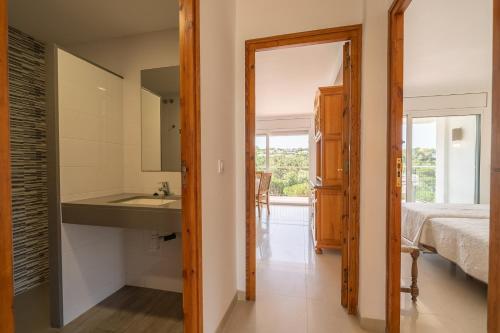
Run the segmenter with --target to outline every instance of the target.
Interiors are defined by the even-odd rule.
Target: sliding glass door
[[[404,162],[406,167],[404,181],[405,199],[409,202],[440,203],[477,203],[479,199],[479,181],[480,115],[424,117],[409,116],[406,117],[403,127],[403,134],[406,139],[403,148],[405,156]]]
[[[309,143],[309,133],[277,134],[272,134],[256,135],[256,171],[264,171],[272,173],[270,189],[270,193],[272,197],[309,197],[309,166],[310,162]]]

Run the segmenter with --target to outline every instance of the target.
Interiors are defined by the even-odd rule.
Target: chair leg
[[[258,209],[258,216],[261,217],[261,203],[259,202],[257,203]]]
[[[418,268],[417,261],[420,254],[420,250],[413,250],[411,253],[412,260],[411,277],[412,280],[410,289],[411,293],[411,297],[413,302],[416,302],[419,294],[418,281]]]
[[[266,200],[267,210],[267,214],[270,215],[269,199],[269,195],[266,195]]]

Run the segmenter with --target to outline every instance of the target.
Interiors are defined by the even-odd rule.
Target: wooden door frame
[[[180,46],[180,72],[181,134],[182,188],[182,234],[183,272],[183,297],[184,319],[184,333],[203,333],[202,249],[201,188],[201,131],[200,108],[200,9],[199,0],[179,0],[180,10],[179,42]]]
[[[8,100],[8,70],[7,59],[8,47],[7,6],[7,0],[1,0],[0,3],[0,293],[1,297],[0,304],[0,332],[14,332],[13,299],[13,261],[12,234],[11,181],[10,140],[9,109]]]
[[[345,41],[351,42],[352,89],[351,99],[352,103],[352,110],[351,121],[352,125],[350,155],[351,160],[350,171],[351,176],[350,180],[349,227],[347,234],[349,253],[348,290],[348,313],[357,314],[359,270],[359,230],[360,164],[360,133],[361,73],[362,25],[357,25],[317,30],[248,40],[245,43],[245,129],[246,193],[246,300],[256,300],[256,242],[255,197],[255,89],[255,52],[293,47]]]
[[[182,180],[183,212],[182,216],[183,224],[182,250],[183,254],[183,295],[184,329],[185,333],[199,333],[203,332],[202,265],[201,187],[200,94],[200,39],[199,0],[179,0],[180,10],[179,20],[180,28],[180,59],[181,77],[180,84],[182,133],[181,134],[181,157],[184,170]],[[8,63],[7,59],[8,45],[8,21],[7,0],[0,0],[0,294],[2,298],[0,302],[0,332],[14,332],[13,295],[12,228],[11,202],[10,137],[8,97]]]
[[[398,158],[402,157],[403,83],[404,57],[404,14],[412,0],[395,0],[389,11],[388,78],[388,162],[387,195],[387,275],[386,310],[387,332],[392,333],[400,333],[400,288],[401,266],[401,187],[397,185],[397,168]],[[498,202],[500,195],[500,0],[493,0],[493,66],[492,117],[491,207],[490,224],[488,303],[488,333],[500,333],[500,208]]]

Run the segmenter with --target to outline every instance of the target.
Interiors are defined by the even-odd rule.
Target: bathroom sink
[[[182,200],[181,196],[172,195],[166,196],[154,196],[146,194],[136,193],[122,193],[118,194],[61,203],[61,208],[62,222],[72,224],[114,227],[158,231],[164,234],[169,234],[175,232],[182,232]]]
[[[161,198],[129,198],[131,199],[127,199],[116,201],[116,203],[134,205],[144,205],[157,206],[175,202],[176,200],[165,199]]]

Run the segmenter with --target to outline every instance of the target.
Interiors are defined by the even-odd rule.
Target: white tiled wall
[[[130,193],[144,193],[151,194],[158,190],[160,181],[169,181],[171,191],[176,194],[181,194],[181,177],[179,172],[143,172],[141,166],[141,93],[140,70],[179,65],[178,30],[166,30],[161,31],[85,44],[70,46],[71,51],[123,76],[123,191]],[[162,243],[159,249],[151,247],[151,235],[155,231],[125,230],[124,235],[124,258],[125,280],[126,284],[174,291],[182,291],[182,244],[180,239]]]
[[[123,192],[123,145],[122,80],[115,76],[60,49],[58,55],[59,138],[60,158],[60,186],[62,202]],[[125,272],[123,250],[123,229],[62,224],[62,241],[63,317],[66,324],[120,288],[125,284]]]

